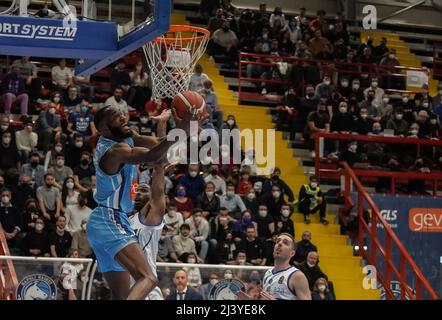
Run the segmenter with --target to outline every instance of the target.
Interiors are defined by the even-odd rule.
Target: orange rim
[[[166,34],[168,33],[189,32],[195,32],[203,35],[201,35],[193,37],[188,37],[180,38],[180,41],[184,42],[184,43],[193,41],[200,42],[210,37],[210,31],[204,28],[187,25],[170,25],[169,30]],[[174,43],[176,42],[178,38],[174,37],[166,37],[162,36],[154,39],[153,41],[159,43],[163,42],[163,41],[167,43]]]

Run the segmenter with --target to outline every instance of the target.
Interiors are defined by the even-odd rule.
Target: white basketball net
[[[196,64],[204,53],[209,39],[209,35],[198,31],[198,28],[193,28],[189,31],[185,31],[185,35],[180,31],[173,32],[173,26],[171,26],[171,31],[166,35],[172,35],[174,39],[167,38],[167,41],[164,35],[151,42],[146,43],[143,47],[144,54],[149,68],[150,77],[152,82],[152,100],[156,99],[173,98],[180,92],[188,90],[190,79]]]

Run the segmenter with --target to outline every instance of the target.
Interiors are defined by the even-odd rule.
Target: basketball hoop
[[[204,53],[206,49],[210,35],[209,31],[205,29],[197,27],[185,25],[171,25],[169,31],[165,34],[145,44],[143,47],[144,54],[149,68],[150,77],[152,82],[152,99],[156,99],[173,98],[180,92],[188,90],[190,79],[196,64]]]

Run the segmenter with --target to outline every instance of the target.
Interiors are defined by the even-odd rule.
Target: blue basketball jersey
[[[102,137],[99,138],[94,156],[94,164],[96,171],[96,191],[94,195],[95,200],[99,206],[110,208],[126,213],[130,213],[133,209],[133,202],[135,193],[133,190],[137,182],[136,166],[129,164],[125,164],[117,174],[111,176],[103,172],[99,165],[101,159],[112,146],[118,142]],[[122,141],[133,148],[134,146],[133,138],[128,138]]]

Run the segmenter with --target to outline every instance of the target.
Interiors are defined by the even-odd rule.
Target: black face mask
[[[29,211],[27,212],[33,213],[37,212],[37,208],[34,206],[29,206],[27,210]]]
[[[37,161],[31,161],[30,164],[32,168],[36,168],[38,166],[39,162]]]
[[[218,174],[218,170],[214,169],[209,171],[211,172],[210,173],[213,175],[217,175]]]
[[[314,96],[314,93],[310,92],[306,95],[311,98],[312,97]]]
[[[54,185],[46,183],[45,183],[45,184],[47,188],[50,188]]]
[[[305,239],[303,239],[302,242],[304,245],[307,245],[311,242],[309,240]]]
[[[25,189],[29,188],[29,183],[22,183],[21,186],[24,190]]]
[[[85,159],[82,159],[80,163],[84,166],[87,166],[89,164],[89,160]]]

